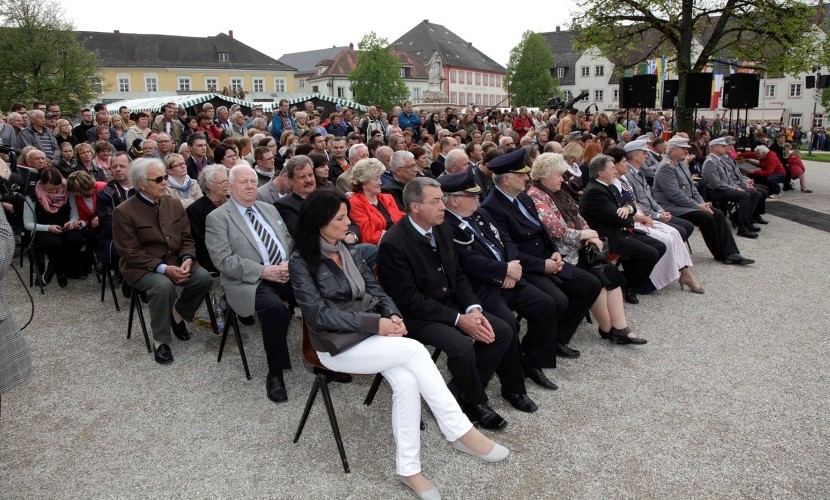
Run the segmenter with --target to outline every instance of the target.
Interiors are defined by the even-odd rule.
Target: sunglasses
[[[149,181],[153,182],[157,184],[161,184],[163,182],[168,180],[169,176],[170,175],[165,175],[152,179],[146,179]]]

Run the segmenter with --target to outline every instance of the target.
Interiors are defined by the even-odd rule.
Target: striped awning
[[[144,111],[157,113],[161,111],[162,107],[169,102],[174,102],[178,107],[189,108],[216,98],[226,101],[230,104],[239,104],[240,106],[253,107],[255,103],[248,101],[231,97],[218,93],[203,93],[199,94],[165,96],[125,100],[111,103],[107,105],[108,110],[110,114],[116,114],[121,106],[127,106],[131,112],[135,112]]]
[[[317,93],[304,94],[290,93],[286,93],[282,98],[288,99],[289,105],[297,105],[311,100],[316,99],[348,107],[363,112],[367,111],[369,107],[350,100]],[[263,112],[271,112],[278,107],[279,98],[272,102],[258,102],[257,105],[263,105]]]

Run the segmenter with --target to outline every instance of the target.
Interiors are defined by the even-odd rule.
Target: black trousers
[[[681,218],[673,216],[669,221],[664,223],[676,229],[682,238],[684,242],[688,240],[691,236],[694,230],[695,226],[690,222]]]
[[[554,298],[531,284],[526,282],[517,284],[513,289],[501,289],[500,300],[482,301],[482,306],[489,312],[497,316],[508,324],[513,330],[517,338],[519,334],[519,324],[514,314],[516,312],[527,321],[527,331],[521,342],[521,350],[526,361],[531,366],[542,368],[556,368],[555,348],[558,341],[557,334],[558,325],[557,306]]]
[[[504,392],[525,393],[524,378],[520,363],[518,338],[508,324],[492,314],[485,312],[485,316],[491,324],[495,334],[495,340],[490,344],[474,341],[458,328],[442,323],[429,323],[418,329],[410,332],[409,336],[425,344],[441,349],[447,356],[447,365],[453,378],[448,384],[452,392],[458,397],[458,391],[465,402],[474,404],[485,403],[488,399],[484,390],[494,373],[498,373]]]
[[[738,204],[737,215],[737,224],[740,229],[745,230],[750,230],[756,213],[756,208],[761,196],[757,191],[739,190],[736,189],[732,190],[710,190],[709,197],[713,202],[734,202]]]
[[[574,267],[571,278],[562,278],[555,275],[551,276],[537,273],[527,273],[522,276],[528,282],[554,298],[559,315],[558,320],[557,338],[559,343],[566,344],[570,341],[579,325],[582,321],[600,293],[602,286],[598,278],[584,270]]]
[[[758,200],[753,217],[757,217],[761,215],[766,213],[765,206],[766,201],[769,195],[769,190],[767,186],[755,184],[750,190],[750,194],[751,192]]]
[[[255,302],[255,310],[262,326],[262,333],[264,348],[266,354],[269,372],[284,369],[290,369],[291,365],[287,343],[287,334],[292,312],[285,302],[292,303],[293,297],[290,284],[284,284],[263,280],[256,289]]]
[[[729,256],[740,252],[739,251],[733,236],[726,222],[723,212],[716,208],[713,208],[714,214],[710,214],[702,210],[694,210],[679,216],[691,222],[700,229],[706,245],[709,250],[715,259],[719,261],[723,261]]]
[[[58,234],[54,234],[47,231],[38,231],[34,232],[34,245],[41,251],[47,255],[55,273],[59,275],[65,274],[69,270],[80,263],[80,249],[84,246],[85,240],[84,233],[80,230],[70,230]],[[41,273],[45,270],[42,262],[38,262]]]
[[[648,286],[650,282],[649,277],[656,264],[666,251],[666,246],[660,241],[647,235],[634,232],[625,234],[617,245],[610,248],[610,252],[616,252],[620,254],[619,260],[623,266],[622,274],[626,282],[626,288],[638,289]]]

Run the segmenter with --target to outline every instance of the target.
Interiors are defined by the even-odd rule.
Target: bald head
[[[446,155],[445,164],[445,173],[450,174],[464,172],[468,169],[469,163],[469,158],[465,151],[458,149],[454,149]]]
[[[386,146],[380,146],[375,153],[375,158],[381,161],[388,171],[390,167],[390,160],[394,152],[393,148]]]

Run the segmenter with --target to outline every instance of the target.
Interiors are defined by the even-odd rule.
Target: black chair
[[[43,277],[44,269],[41,269],[38,263],[40,259],[44,259],[33,242],[33,237],[29,231],[24,231],[21,236],[21,249],[25,249],[26,256],[29,263],[29,274],[30,288],[36,285],[39,287],[41,295],[45,295]],[[21,266],[23,256],[21,252]]]
[[[217,360],[217,362],[221,362],[222,357],[228,333],[229,328],[233,328],[240,355],[247,380],[251,380],[251,376],[248,365],[241,336],[237,315],[229,304],[227,307],[227,313],[222,331],[222,335]],[[214,331],[218,333],[216,325],[215,313],[209,299],[209,293],[206,300],[209,315],[210,315]]]
[[[148,333],[141,303],[140,293],[137,289],[130,287],[131,293],[130,292],[131,300],[128,321],[127,339],[130,339],[133,324],[134,312],[137,311],[138,318],[143,332],[147,349],[149,353],[153,352]]]
[[[116,311],[120,311],[120,307],[116,292],[113,278],[112,269],[108,263],[104,264],[103,271],[100,276],[101,288],[100,301],[104,303],[104,299],[107,286],[107,282],[109,282],[109,286],[116,310]]]
[[[321,364],[316,352],[311,345],[309,335],[307,323],[303,319],[303,355],[305,362],[314,368],[315,378],[300,422],[293,441],[296,445],[306,423],[312,407],[316,399],[318,391],[321,392],[343,466],[345,472],[349,474],[350,470],[337,420],[328,386],[328,380],[325,372],[331,372]]]

